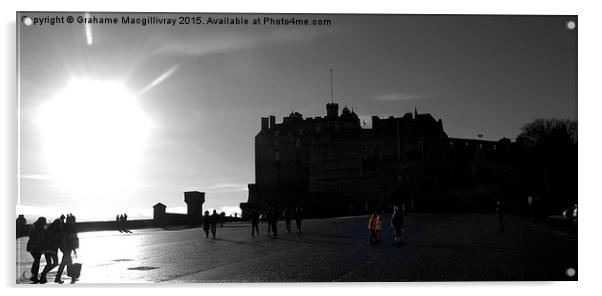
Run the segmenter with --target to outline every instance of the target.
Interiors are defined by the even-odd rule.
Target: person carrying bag
[[[81,263],[73,263],[72,256],[72,252],[77,258],[77,253],[76,251],[79,247],[79,239],[77,235],[76,224],[74,215],[67,215],[67,221],[63,229],[63,234],[62,232],[63,239],[60,248],[63,255],[59,268],[56,275],[55,282],[60,284],[64,283],[61,278],[62,274],[66,265],[67,268],[67,276],[71,277],[73,282],[79,278],[81,270]]]
[[[82,264],[80,263],[72,263],[68,265],[67,266],[67,276],[72,278],[72,282],[75,282],[80,277],[81,273]],[[78,254],[74,253],[76,259],[77,259],[77,255]]]

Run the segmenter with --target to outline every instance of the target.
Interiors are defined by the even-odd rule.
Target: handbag
[[[68,265],[67,266],[67,276],[72,278],[75,279],[79,278],[81,273],[82,264],[80,263],[72,263]]]

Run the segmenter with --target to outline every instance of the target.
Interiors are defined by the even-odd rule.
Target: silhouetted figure
[[[291,226],[292,214],[291,210],[288,207],[284,212],[283,214],[285,222],[285,226],[287,233],[290,233]]]
[[[277,210],[273,207],[269,209],[267,214],[268,226],[271,230],[274,237],[278,235],[277,230],[277,225],[278,217]]]
[[[25,215],[19,215],[17,219],[16,220],[16,237],[18,238],[27,234],[26,231],[26,220],[24,216]]]
[[[125,223],[125,218],[123,214],[119,215],[119,222],[120,232],[126,232]]]
[[[125,212],[123,215],[123,231],[126,232],[130,233],[131,231],[128,230],[127,225],[127,215]]]
[[[530,194],[527,198],[527,201],[529,209],[529,217],[531,221],[533,221],[535,217],[534,212],[533,198]]]
[[[209,211],[205,211],[203,218],[203,229],[206,235],[206,239],[207,238],[209,237],[209,233],[211,226],[211,218],[209,214]]]
[[[39,267],[43,249],[43,245],[46,221],[45,217],[39,217],[36,222],[32,224],[26,249],[32,256],[34,260],[32,264],[31,271],[32,275],[30,279],[34,284],[39,282],[38,277]]]
[[[369,240],[370,243],[373,244],[377,242],[377,238],[376,231],[378,217],[376,211],[374,211],[369,220],[368,227],[371,233]]]
[[[254,236],[256,230],[258,236],[259,234],[259,230],[258,226],[259,222],[259,213],[257,210],[253,209],[250,214],[251,223],[252,227],[252,236]]]
[[[277,236],[278,234],[277,224],[279,219],[280,219],[280,215],[276,207],[275,209],[274,207],[273,211],[272,228],[272,230],[273,236]]]
[[[77,234],[76,225],[76,217],[70,214],[66,218],[66,222],[63,226],[61,230],[61,235],[62,239],[59,247],[62,253],[62,259],[60,264],[55,278],[55,282],[62,284],[63,282],[61,278],[64,269],[66,265],[72,265],[72,252],[77,255],[76,249],[79,248],[79,239]],[[72,281],[73,282],[78,278],[73,278]]]
[[[118,215],[116,217],[116,229],[120,232],[124,231],[123,230],[121,224],[121,217],[122,216]]]
[[[303,217],[303,209],[301,208],[296,208],[294,215],[295,221],[296,221],[296,225],[298,232],[301,232],[301,225]]]
[[[379,213],[377,216],[376,223],[376,243],[380,244],[382,240],[382,217]]]
[[[211,217],[211,232],[214,240],[216,237],[216,233],[217,225],[220,219],[219,215],[217,214],[216,210],[213,210],[213,213]]]
[[[59,219],[55,219],[47,228],[44,235],[42,246],[42,251],[44,255],[46,261],[46,265],[41,274],[39,282],[43,284],[47,282],[47,273],[57,266],[58,262],[58,249],[62,239],[61,236],[61,222]]]
[[[501,199],[496,202],[496,212],[498,223],[498,229],[500,232],[504,232],[504,211]]]
[[[399,208],[400,207],[394,207],[394,211],[391,218],[391,226],[394,230],[394,243],[396,244],[400,244],[401,240],[401,232],[406,229],[404,228],[406,227],[404,218],[403,213]]]
[[[272,207],[268,207],[267,211],[265,211],[265,218],[267,225],[267,230],[268,236],[271,232],[271,229],[273,216],[272,211]]]
[[[223,229],[225,218],[225,214],[226,216],[225,212],[221,212],[219,215],[219,219],[220,227],[222,227]]]

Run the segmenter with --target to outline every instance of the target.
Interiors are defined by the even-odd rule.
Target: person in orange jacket
[[[368,225],[368,229],[370,230],[371,234],[369,241],[372,244],[376,242],[377,242],[377,235],[376,231],[378,218],[376,211],[374,211],[370,218]]]
[[[375,230],[376,234],[376,243],[379,244],[381,243],[382,235],[382,218],[381,216],[377,214],[376,222],[376,226]]]

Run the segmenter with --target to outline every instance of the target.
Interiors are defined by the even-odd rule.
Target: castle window
[[[279,161],[279,152],[275,152],[274,155],[274,161]]]
[[[275,136],[279,136],[279,132],[277,129],[274,133]]]
[[[301,145],[301,140],[300,139],[296,139],[296,147],[300,147]]]

